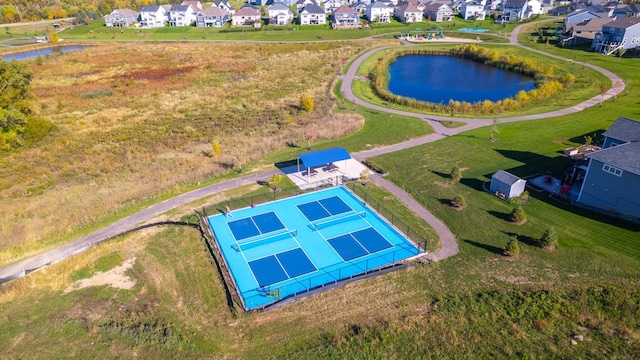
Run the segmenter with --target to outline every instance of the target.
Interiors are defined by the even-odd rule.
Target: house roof
[[[403,13],[412,13],[421,12],[416,6],[410,3],[405,3],[398,7],[398,10]]]
[[[640,24],[640,18],[630,17],[620,17],[622,18],[618,18],[607,24],[607,27],[610,27],[620,29],[625,29],[629,28],[638,24]]]
[[[629,172],[640,175],[640,142],[632,142],[600,150],[586,155],[589,158],[608,164]]]
[[[351,157],[347,151],[343,148],[332,148],[329,149],[312,152],[301,154],[298,157],[306,167],[314,167],[321,166],[335,162],[345,160],[351,159]]]
[[[333,11],[334,14],[353,14],[357,15],[358,13],[358,11],[354,9],[345,6],[341,6]]]
[[[273,3],[267,7],[267,10],[289,10],[289,9],[286,5],[281,2],[275,2]]]
[[[241,8],[235,12],[234,17],[249,16],[260,16],[260,12],[257,10],[251,7],[243,7]]]
[[[503,5],[506,9],[506,7],[515,8],[521,8],[526,6],[527,4],[527,0],[506,0]]]
[[[429,11],[436,12],[442,7],[445,6],[450,10],[451,10],[449,6],[445,4],[434,2],[432,2],[425,5],[425,11]]]
[[[604,136],[616,139],[621,141],[628,142],[640,142],[640,121],[635,120],[624,117],[620,117],[603,133],[603,137]]]
[[[319,14],[324,14],[325,12],[324,10],[317,5],[315,4],[309,4],[305,6],[304,6],[300,12],[300,13]]]
[[[158,11],[163,6],[142,6],[140,12],[150,12],[154,13]]]
[[[573,27],[574,31],[602,31],[602,26],[612,21],[612,18],[592,18],[577,24],[574,24],[570,27]]]
[[[502,170],[498,170],[497,172],[492,175],[492,180],[494,179],[510,186],[516,183],[521,180],[520,178],[506,171]]]
[[[376,1],[370,5],[369,4],[370,8],[385,8],[385,9],[390,7],[390,6],[381,1]]]
[[[215,6],[213,6],[200,11],[199,11],[198,15],[207,16],[224,16],[229,14],[230,13],[226,10]]]
[[[136,17],[140,14],[138,12],[130,9],[117,9],[116,11],[121,15],[127,17]]]
[[[192,7],[189,5],[172,5],[170,11],[173,12],[180,12],[187,11],[189,7]]]
[[[194,8],[198,8],[200,9],[202,8],[202,4],[197,0],[196,1],[186,0],[181,3],[181,5],[190,5]]]

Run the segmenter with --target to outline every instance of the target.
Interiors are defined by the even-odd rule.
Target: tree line
[[[0,5],[0,23],[11,23],[58,19],[63,18],[74,17],[81,23],[87,23],[104,15],[109,14],[115,9],[127,8],[134,9],[139,9],[143,6],[169,4],[170,0],[8,0],[6,4]]]

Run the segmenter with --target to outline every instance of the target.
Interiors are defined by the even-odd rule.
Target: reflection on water
[[[15,60],[22,60],[32,58],[39,56],[51,55],[65,52],[81,50],[88,46],[58,46],[56,47],[47,48],[36,50],[5,55],[2,56],[2,59],[6,61]]]
[[[521,90],[527,91],[535,89],[533,78],[460,57],[433,55],[407,55],[399,57],[389,68],[390,76],[389,89],[393,94],[433,103],[448,103],[451,99],[473,103],[485,100],[496,101],[514,96]]]

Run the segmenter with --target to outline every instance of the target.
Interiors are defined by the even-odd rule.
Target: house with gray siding
[[[582,8],[584,9],[579,9],[568,14],[565,20],[564,25],[566,29],[572,24],[576,24],[581,23],[587,20],[595,18],[607,18],[606,13],[592,9],[586,8]]]
[[[525,190],[526,180],[520,178],[504,170],[500,170],[495,173],[492,176],[490,187],[490,192],[497,194],[495,195],[504,194],[505,199],[509,199],[520,196]]]
[[[453,12],[451,8],[446,4],[435,2],[430,3],[426,4],[424,11],[424,18],[430,21],[440,22],[447,21],[453,21]]]
[[[216,6],[212,6],[199,12],[196,16],[196,27],[221,27],[230,20],[230,16],[229,12]]]
[[[640,167],[640,121],[627,118],[620,116],[603,135],[605,139],[601,150],[588,154],[589,164],[578,197],[579,203],[614,213],[640,218]]]
[[[621,17],[623,18],[618,18],[604,25],[601,32],[595,35],[594,39],[591,46],[591,49],[609,55],[622,48],[627,50],[632,49],[640,49],[640,18],[632,17]]]

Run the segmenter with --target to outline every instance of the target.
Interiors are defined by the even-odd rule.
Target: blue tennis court
[[[375,269],[381,268],[419,254],[420,250],[401,233],[376,213],[363,204],[362,200],[343,187],[336,187],[233,211],[232,216],[221,214],[210,216],[208,220],[225,263],[230,271],[233,282],[246,310],[261,308],[281,299],[341,281]]]
[[[274,211],[232,221],[227,224],[236,240],[240,240],[260,235],[279,230],[284,229],[285,227],[275,213]]]

